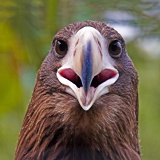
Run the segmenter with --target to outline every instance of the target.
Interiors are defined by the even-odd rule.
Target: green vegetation
[[[141,47],[141,42],[145,39],[150,40],[151,38],[159,42],[160,28],[160,3],[155,1],[149,0],[142,3],[140,0],[131,1],[125,0],[121,1],[115,0],[111,1],[107,0],[88,0],[84,1],[64,0],[55,1],[51,0],[44,1],[40,0],[32,0],[28,1],[22,0],[10,0],[4,1],[0,0],[0,64],[1,68],[0,81],[0,159],[7,160],[13,159],[19,132],[32,92],[34,85],[37,71],[42,61],[49,51],[51,42],[54,35],[59,29],[74,21],[80,21],[90,19],[102,21],[106,21],[104,15],[106,11],[111,11],[118,10],[127,12],[135,16],[136,20],[130,23],[130,25],[139,27],[141,31],[137,37],[127,43],[127,49],[139,73],[139,90],[140,114],[139,118],[140,120],[139,131],[141,142],[142,159],[147,160],[158,160],[160,156],[159,147],[160,149],[160,129],[159,125],[160,121],[160,89],[159,85],[160,79],[160,52],[156,55],[159,46],[153,48],[152,53],[148,53],[145,49],[145,47]],[[145,43],[146,47],[150,45],[149,41]],[[109,22],[111,26],[113,24]]]

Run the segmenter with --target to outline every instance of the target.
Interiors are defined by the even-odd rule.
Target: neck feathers
[[[137,126],[136,116],[132,111],[133,108],[128,106],[118,96],[116,102],[110,97],[108,98],[113,100],[111,101],[105,102],[106,97],[102,97],[99,102],[96,102],[92,108],[92,110],[86,111],[82,110],[77,101],[67,94],[53,94],[51,95],[38,92],[40,93],[38,95],[34,94],[27,113],[25,117],[19,140],[19,141],[16,153],[16,160],[24,159],[37,159],[44,160],[42,159],[51,160],[53,159],[58,160],[68,160],[72,159],[77,160],[124,160],[140,160],[139,152]]]

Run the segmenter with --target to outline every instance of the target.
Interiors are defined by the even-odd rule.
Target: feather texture
[[[89,21],[77,22],[70,25],[60,31],[55,35],[50,52],[42,64],[38,72],[36,83],[28,110],[25,116],[19,138],[15,156],[15,160],[141,160],[140,156],[138,136],[138,76],[132,62],[126,53],[125,44],[122,37],[112,28],[101,22]],[[56,76],[57,69],[62,65],[59,60],[53,53],[55,52],[54,47],[54,43],[56,39],[62,39],[66,41],[80,29],[85,26],[91,26],[97,29],[102,35],[110,40],[119,39],[123,42],[123,53],[121,57],[115,61],[115,66],[118,70],[120,75],[118,81],[110,87],[110,93],[104,95],[97,99],[90,110],[86,112],[80,106],[76,98],[64,91],[66,87],[59,82]]]

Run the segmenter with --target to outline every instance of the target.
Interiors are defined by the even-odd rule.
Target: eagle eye
[[[109,53],[111,56],[111,57],[115,58],[120,56],[122,51],[122,47],[120,41],[116,40],[115,40],[111,42],[109,46]]]
[[[56,40],[55,44],[55,48],[56,54],[60,57],[64,57],[66,55],[68,48],[68,47],[65,41],[61,40]]]

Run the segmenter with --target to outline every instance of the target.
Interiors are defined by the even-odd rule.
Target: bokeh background
[[[134,63],[139,73],[139,102],[140,106],[139,113],[139,132],[142,157],[143,160],[160,160],[160,1],[158,0],[136,0],[132,1],[126,0],[61,0],[58,1],[54,0],[0,0],[0,160],[10,160],[14,158],[14,154],[21,125],[30,100],[35,81],[37,71],[42,61],[49,51],[52,39],[55,33],[66,25],[75,21],[82,21],[88,19],[102,21],[117,29],[125,38],[128,52]]]

